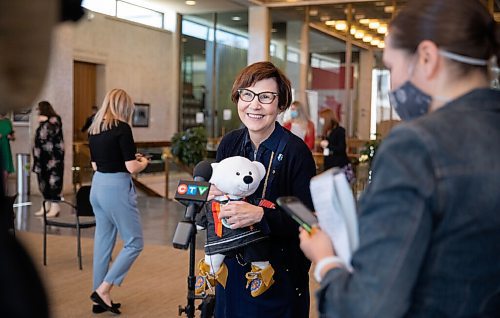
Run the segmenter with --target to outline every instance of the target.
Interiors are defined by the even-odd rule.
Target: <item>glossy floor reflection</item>
[[[175,201],[154,197],[149,197],[139,192],[138,199],[138,206],[142,219],[144,238],[146,244],[171,245],[173,236],[175,232],[178,222],[182,220],[184,216],[184,206]],[[26,231],[30,232],[43,233],[43,218],[35,216],[34,213],[40,209],[42,199],[40,195],[27,195],[29,196],[19,197],[16,203],[21,206],[15,208],[16,216],[15,225],[17,231]],[[76,233],[74,229],[59,228],[49,229],[49,234],[64,235],[75,235]],[[203,247],[204,236],[204,232],[199,232],[197,236],[197,248]],[[94,229],[86,229],[82,231],[82,236],[87,237],[94,237]],[[59,217],[62,217],[71,215],[69,210],[63,209]],[[73,202],[74,198],[73,195],[67,195],[63,198],[68,201]]]

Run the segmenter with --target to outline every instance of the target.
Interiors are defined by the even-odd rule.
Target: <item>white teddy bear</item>
[[[205,247],[205,258],[201,260],[198,265],[199,273],[196,280],[195,293],[199,295],[212,288],[217,280],[224,288],[227,280],[227,268],[224,263],[225,254],[236,249],[253,247],[262,249],[266,249],[265,240],[267,236],[266,231],[267,227],[260,223],[244,228],[232,229],[227,220],[218,218],[221,204],[226,204],[230,201],[243,200],[255,192],[266,175],[266,170],[263,164],[257,161],[252,161],[242,156],[235,156],[224,159],[218,163],[212,163],[213,173],[209,181],[226,195],[215,198],[207,204],[207,237]],[[252,270],[246,274],[247,280],[250,287],[251,295],[255,297],[266,291],[274,282],[273,278],[274,270],[267,259],[253,256],[259,259],[246,259],[245,261],[250,262]],[[250,254],[259,256],[259,249]]]

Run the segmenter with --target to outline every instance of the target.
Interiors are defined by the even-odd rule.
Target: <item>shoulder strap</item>
[[[288,132],[285,131],[281,139],[275,152],[272,152],[268,168],[266,174],[263,190],[262,197],[264,200],[268,187],[271,186],[275,176],[275,173],[281,163],[283,159],[283,152],[288,142],[290,136]]]

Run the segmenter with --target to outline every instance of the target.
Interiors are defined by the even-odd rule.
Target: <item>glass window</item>
[[[83,0],[82,2],[82,6],[87,9],[90,10],[104,14],[115,16],[116,14],[116,0]]]
[[[143,24],[159,28],[163,28],[163,13],[146,8],[125,2],[121,1],[117,1],[117,10],[116,15],[117,17],[125,19]]]

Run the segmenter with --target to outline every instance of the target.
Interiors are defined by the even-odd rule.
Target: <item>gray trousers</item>
[[[90,198],[96,218],[96,224],[94,244],[93,273],[93,285],[94,291],[103,281],[115,285],[120,285],[137,257],[144,247],[140,216],[137,206],[137,195],[130,174],[126,173],[104,173],[96,172],[93,177]],[[112,252],[116,242],[117,232],[125,244],[110,267]]]

